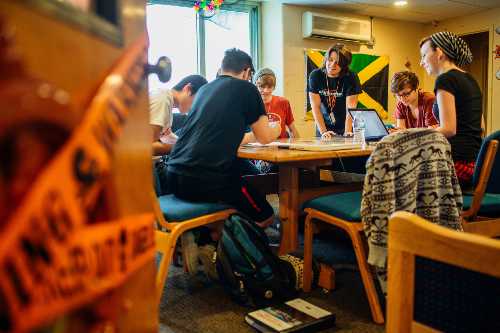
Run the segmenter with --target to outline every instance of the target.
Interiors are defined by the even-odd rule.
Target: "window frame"
[[[23,0],[23,2],[47,14],[74,25],[83,30],[91,33],[110,42],[119,47],[123,47],[124,43],[120,0],[96,0],[95,7],[92,11],[86,12],[69,4],[55,0]]]
[[[239,12],[247,12],[249,15],[250,28],[249,26],[250,36],[250,43],[251,55],[255,68],[260,68],[261,28],[261,5],[259,2],[251,1],[243,1],[241,0],[234,3],[228,3],[224,2],[221,9],[225,10]],[[206,76],[206,67],[204,53],[205,55],[205,20],[198,15],[197,16],[197,25],[196,29],[197,33],[197,72],[201,75]],[[146,5],[167,5],[185,7],[194,7],[194,1],[178,0],[148,0]]]

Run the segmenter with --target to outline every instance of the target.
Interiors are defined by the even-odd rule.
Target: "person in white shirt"
[[[172,111],[173,108],[178,108],[181,113],[187,113],[190,109],[196,93],[200,87],[208,82],[202,75],[191,75],[184,78],[171,89],[158,89],[151,93],[149,99],[150,103],[149,107],[150,113],[150,124],[153,130],[152,147],[154,156],[169,154],[178,137],[171,130],[173,116]]]

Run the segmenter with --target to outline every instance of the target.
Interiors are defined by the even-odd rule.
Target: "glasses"
[[[255,73],[254,71],[250,69],[249,74],[248,80],[249,82],[253,82],[253,77]]]
[[[394,94],[399,98],[406,98],[410,96],[415,89],[413,89],[407,92],[403,92],[399,94]]]

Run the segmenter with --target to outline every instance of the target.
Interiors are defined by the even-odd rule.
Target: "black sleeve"
[[[246,106],[244,114],[245,120],[246,125],[251,125],[257,121],[261,116],[266,114],[265,107],[261,96],[258,90],[254,85],[249,82],[244,82],[244,85],[242,87],[246,93]]]
[[[321,75],[321,70],[318,70],[318,69],[311,72],[308,79],[308,92],[310,92],[318,94],[321,89],[319,79],[319,75]]]
[[[350,74],[351,86],[350,92],[349,90],[346,95],[347,96],[357,95],[362,93],[362,90],[359,78],[357,74],[358,73],[352,72]]]
[[[450,93],[455,96],[456,96],[457,92],[457,83],[453,76],[452,77],[449,73],[445,73],[440,75],[436,78],[435,87],[435,95],[439,89],[444,90]]]

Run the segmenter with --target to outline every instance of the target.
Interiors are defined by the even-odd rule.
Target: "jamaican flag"
[[[388,115],[387,107],[388,99],[388,88],[389,60],[389,56],[379,56],[364,54],[353,54],[350,69],[358,74],[363,91],[358,97],[358,107],[363,108],[373,108],[378,112],[382,119],[387,119]],[[321,67],[324,55],[326,51],[313,49],[307,49],[306,52],[306,87],[309,74],[315,69]],[[308,94],[306,90],[307,110],[307,114],[312,116],[310,103]]]

